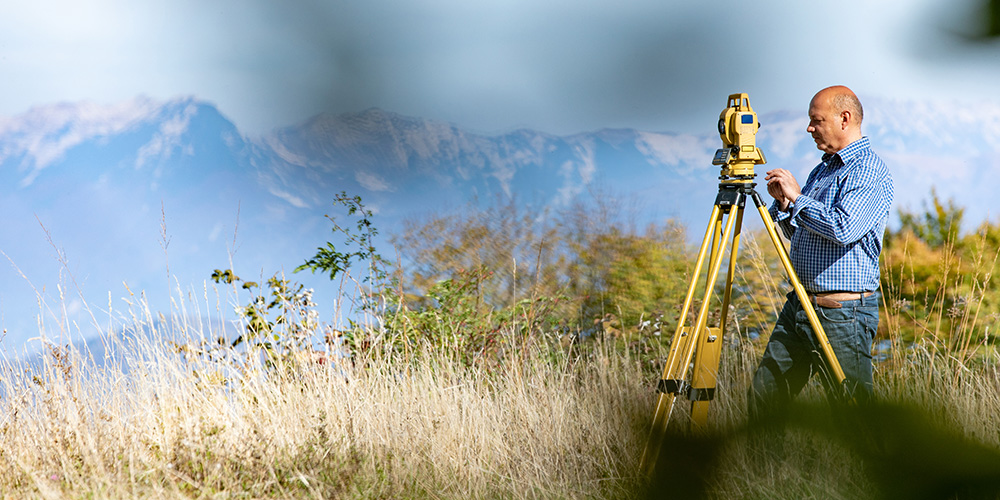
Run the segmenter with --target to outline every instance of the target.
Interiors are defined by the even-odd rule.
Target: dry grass
[[[798,398],[803,404],[787,416],[781,455],[761,454],[759,430],[746,427],[745,395],[762,343],[730,332],[708,435],[669,435],[661,460],[666,466],[651,484],[637,472],[651,417],[658,373],[628,350],[597,341],[566,347],[554,339],[509,340],[511,351],[496,364],[468,366],[442,345],[415,345],[405,359],[381,354],[319,365],[309,362],[265,370],[246,353],[222,350],[211,360],[172,346],[198,343],[227,333],[218,326],[190,319],[180,299],[175,322],[157,322],[139,299],[118,323],[108,321],[106,332],[107,358],[98,360],[70,348],[50,346],[38,367],[10,360],[0,362],[0,498],[639,498],[922,498],[948,498],[964,489],[990,499],[997,495],[1000,437],[1000,376],[995,359],[968,356],[965,343],[954,354],[934,343],[893,343],[886,361],[876,364],[876,391],[888,405],[837,413],[827,406],[817,383]],[[680,408],[669,428],[682,431],[686,412]],[[781,298],[756,296],[757,304],[768,308]]]
[[[541,344],[522,346],[521,363],[484,369],[459,365],[445,352],[432,352],[430,347],[409,362],[382,358],[295,366],[264,372],[241,353],[231,352],[212,361],[191,357],[172,347],[177,330],[182,330],[199,341],[203,326],[192,321],[172,329],[152,320],[146,311],[123,338],[106,340],[114,355],[101,364],[74,350],[51,347],[38,368],[15,362],[3,363],[0,440],[0,490],[9,498],[147,498],[618,498],[632,496],[638,486],[636,449],[642,448],[642,424],[652,398],[638,362],[606,349],[596,349],[585,364],[568,356],[552,357]],[[209,339],[220,332],[204,332]]]

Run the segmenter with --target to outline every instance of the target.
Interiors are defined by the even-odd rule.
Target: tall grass
[[[966,356],[967,343],[894,343],[876,362],[876,388],[881,404],[866,408],[830,409],[818,384],[810,384],[790,413],[764,430],[747,427],[745,394],[764,340],[747,337],[747,323],[729,331],[707,433],[686,434],[683,400],[670,429],[656,478],[641,477],[638,464],[654,409],[656,380],[668,345],[663,341],[646,354],[611,338],[575,339],[512,328],[500,333],[504,342],[491,363],[468,362],[449,341],[429,340],[393,351],[394,332],[368,327],[369,349],[347,354],[328,344],[323,363],[309,350],[269,368],[254,353],[219,347],[209,356],[200,348],[241,328],[197,319],[202,307],[178,298],[170,321],[163,321],[140,300],[102,328],[107,355],[96,360],[88,352],[49,343],[38,365],[21,360],[0,360],[0,494],[4,498],[945,498],[964,493],[991,498],[999,491],[1000,379],[995,359]],[[759,252],[742,271],[749,284],[773,275],[767,256]],[[769,296],[747,295],[757,309],[781,306],[778,287]],[[781,435],[780,453],[768,454],[760,442]],[[893,326],[891,307],[882,322]]]
[[[606,348],[593,349],[587,363],[578,362],[569,349],[554,357],[546,340],[511,344],[520,350],[518,361],[484,368],[463,364],[450,352],[425,343],[408,362],[372,350],[366,357],[316,364],[310,356],[267,370],[249,353],[216,351],[212,359],[191,355],[187,348],[222,334],[191,318],[181,323],[161,322],[139,302],[124,336],[106,337],[110,357],[101,364],[75,349],[50,345],[41,365],[30,366],[22,361],[3,361],[0,439],[0,490],[9,497],[326,498],[446,498],[627,497],[637,490],[637,456],[644,438],[641,426],[649,406],[649,386],[637,361]]]

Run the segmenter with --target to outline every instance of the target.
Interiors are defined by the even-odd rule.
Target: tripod
[[[736,264],[744,210],[747,196],[752,198],[761,216],[770,239],[806,313],[834,380],[841,386],[846,378],[806,292],[798,279],[787,253],[775,229],[773,220],[755,188],[753,166],[764,163],[763,155],[757,149],[756,158],[746,161],[732,161],[728,150],[719,150],[713,163],[724,165],[719,190],[699,253],[662,376],[657,388],[659,393],[651,433],[642,457],[641,468],[650,477],[659,454],[664,434],[678,395],[685,394],[691,402],[691,422],[696,429],[706,427],[709,404],[715,395],[720,357]],[[726,243],[732,237],[732,246],[718,327],[707,327],[710,298],[723,260]],[[685,326],[709,245],[711,249],[705,293],[693,326]],[[720,118],[720,134],[725,132]],[[725,227],[723,235],[723,220],[727,217]]]

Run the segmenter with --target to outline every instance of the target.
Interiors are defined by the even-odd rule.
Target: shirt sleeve
[[[792,209],[790,218],[797,222],[799,226],[824,238],[843,246],[858,241],[861,237],[881,224],[891,204],[891,190],[888,172],[883,165],[862,165],[852,169],[845,176],[834,180],[840,185],[832,203],[825,203],[803,194],[798,197]]]
[[[795,231],[795,224],[790,213],[779,210],[777,200],[775,200],[769,208],[769,213],[776,226],[780,228],[785,237],[790,240]]]
[[[796,203],[792,202],[789,204],[789,208],[787,212],[779,211],[777,199],[769,207],[769,212],[776,225],[781,229],[785,237],[790,240],[795,232],[798,224],[794,216]],[[814,182],[819,166],[810,171],[805,184],[802,189],[804,193],[810,190]]]

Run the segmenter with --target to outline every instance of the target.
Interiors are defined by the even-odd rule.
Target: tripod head
[[[722,111],[718,124],[719,133],[725,147],[718,149],[713,159],[713,164],[722,166],[721,177],[724,181],[733,178],[744,181],[752,180],[755,175],[754,170],[755,165],[767,163],[763,153],[755,144],[755,137],[760,125],[756,114],[749,104],[748,94],[742,93],[729,95],[726,109]]]

